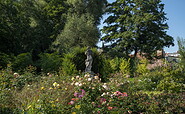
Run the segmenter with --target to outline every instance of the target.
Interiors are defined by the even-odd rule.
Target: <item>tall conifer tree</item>
[[[168,28],[168,26],[166,22],[167,18],[164,16],[166,15],[164,11],[164,4],[161,3],[161,0],[116,0],[116,1],[109,5],[107,9],[107,10],[110,15],[105,21],[107,25],[103,27],[103,30],[102,30],[105,35],[102,39],[103,41],[108,42],[110,43],[109,48],[114,50],[118,52],[126,53],[127,55],[132,52],[136,53],[134,55],[136,56],[138,52],[142,52],[150,54],[166,46],[168,47],[175,44],[173,44],[173,39],[171,36],[167,35],[166,31]]]

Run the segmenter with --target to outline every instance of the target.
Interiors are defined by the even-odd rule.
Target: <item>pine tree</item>
[[[148,55],[149,55],[159,49],[161,49],[166,46],[170,46],[175,44],[173,44],[173,39],[171,36],[167,35],[166,31],[168,28],[168,26],[166,22],[167,18],[164,16],[166,15],[164,11],[164,4],[161,3],[161,0],[116,0],[116,2],[114,2],[108,6],[107,10],[110,15],[105,21],[107,25],[103,27],[103,30],[102,30],[105,35],[102,39],[104,41],[108,43],[110,43],[109,48],[114,50],[118,52],[126,53],[127,55],[134,51],[134,53],[135,57],[136,56],[138,52],[148,53]]]

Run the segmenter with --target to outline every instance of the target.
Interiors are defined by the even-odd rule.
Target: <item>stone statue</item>
[[[87,59],[85,61],[86,69],[85,67],[85,72],[91,73],[92,64],[93,60],[92,55],[92,51],[89,46],[87,50],[85,53],[85,54],[87,57]]]

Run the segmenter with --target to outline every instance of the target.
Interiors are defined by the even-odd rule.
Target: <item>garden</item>
[[[0,0],[0,114],[96,114],[185,114],[185,41],[182,37],[178,39],[179,53],[179,61],[166,61],[165,56],[159,57],[156,52],[175,45],[173,36],[168,35],[167,31],[169,28],[167,21],[166,12],[164,11],[165,5],[161,0]],[[88,69],[86,63],[87,58],[86,53],[87,47],[89,47],[93,59],[92,64]],[[181,32],[174,28],[176,32]],[[156,63],[160,60],[160,64]],[[89,73],[85,71],[93,71]]]
[[[157,66],[151,69],[146,66],[151,63],[146,59],[137,60],[132,58],[127,59],[116,57],[112,59],[108,58],[93,47],[93,57],[94,59],[92,71],[96,73],[92,76],[91,74],[85,73],[83,71],[85,67],[85,61],[86,57],[84,53],[87,48],[76,48],[71,52],[62,57],[56,54],[51,54],[45,53],[40,55],[41,58],[37,64],[41,69],[40,73],[37,71],[37,67],[31,62],[28,53],[17,56],[13,64],[8,64],[6,68],[0,71],[0,85],[1,89],[0,94],[0,112],[4,114],[16,113],[37,114],[48,114],[52,113],[57,114],[61,113],[68,114],[84,114],[88,113],[97,114],[128,114],[135,113],[142,114],[147,113],[154,114],[165,113],[169,114],[176,113],[176,114],[185,113],[185,74],[183,70],[183,65],[179,63],[169,63],[163,60],[163,66]],[[18,67],[23,69],[16,70]]]

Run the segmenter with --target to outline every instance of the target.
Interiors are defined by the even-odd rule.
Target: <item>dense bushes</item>
[[[11,60],[12,62],[13,57],[4,53],[0,53],[0,69],[7,67],[7,64],[10,64]]]
[[[161,69],[157,69],[147,74],[143,74],[136,77],[130,78],[126,77],[121,74],[117,75],[112,75],[111,77],[107,77],[108,81],[102,83],[102,77],[96,76],[92,77],[87,74],[80,74],[77,76],[70,76],[64,75],[62,71],[55,73],[50,73],[38,75],[33,71],[37,70],[33,66],[29,66],[21,74],[14,73],[10,68],[1,71],[0,75],[1,77],[1,87],[0,98],[2,98],[0,103],[1,113],[58,113],[106,113],[110,114],[115,113],[184,113],[185,111],[184,89],[184,80],[185,80],[183,72],[179,68],[171,70],[171,67],[162,67]],[[73,60],[74,55],[66,54],[63,58],[67,58],[68,62],[74,65]],[[105,64],[109,64],[111,60],[106,60]],[[116,72],[116,70],[112,70],[112,72]],[[64,63],[65,59],[63,59],[63,64]]]
[[[68,53],[70,54],[65,54],[63,59],[61,60],[63,60],[62,65],[62,71],[63,75],[75,75],[73,74],[77,73],[76,67],[73,61],[74,55],[73,53]]]
[[[19,54],[16,58],[15,56],[15,59],[12,65],[13,69],[13,70],[17,71],[20,70],[24,70],[27,66],[32,65],[33,65],[32,57],[30,53],[21,53],[23,54]]]
[[[62,61],[61,56],[56,53],[50,53],[52,54],[47,53],[43,53],[39,55],[40,57],[39,63],[38,66],[43,70],[41,71],[48,73],[46,72],[58,71],[62,64],[61,65]]]
[[[62,68],[63,72],[68,75],[74,74],[78,72],[76,71],[83,72],[84,72],[86,65],[85,67],[85,62],[86,58],[85,51],[88,49],[84,47],[85,48],[77,48],[79,47],[75,48],[70,52],[64,55],[63,59]],[[100,52],[96,51],[98,50],[94,48],[92,49],[93,53],[92,57],[93,57],[92,69],[91,69],[94,73],[98,73],[103,76],[108,75],[110,72],[110,66],[109,62],[106,58],[106,57],[100,54]]]

